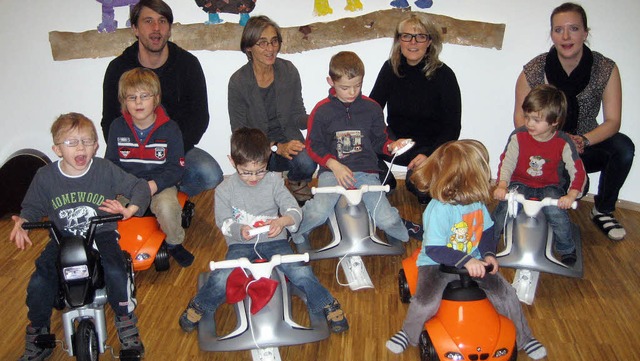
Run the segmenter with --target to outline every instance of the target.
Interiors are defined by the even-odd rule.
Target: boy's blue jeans
[[[310,181],[318,165],[311,159],[306,150],[303,150],[290,160],[274,153],[272,153],[268,163],[268,170],[278,172],[289,171],[287,178],[292,181]]]
[[[392,237],[403,242],[407,242],[409,238],[408,233],[400,217],[397,209],[392,206],[384,194],[380,198],[380,192],[368,192],[363,194],[362,200],[370,214],[372,214],[376,226]],[[294,243],[299,244],[303,243],[310,232],[317,227],[325,223],[331,214],[341,195],[337,194],[332,194],[322,193],[314,195],[314,198],[306,202],[303,209],[304,216],[298,231],[293,236]],[[358,188],[363,185],[381,185],[378,173],[353,172],[356,180],[354,187]],[[337,186],[338,182],[336,178],[332,172],[327,171],[320,174],[318,178],[318,187]]]
[[[27,287],[27,293],[26,304],[28,308],[28,318],[33,327],[50,327],[50,319],[59,288],[59,279],[56,264],[59,251],[56,241],[50,240],[34,264],[36,267]],[[108,301],[117,316],[123,316],[133,312],[136,303],[130,298],[131,294],[123,254],[118,242],[119,237],[116,231],[97,233],[95,241],[101,256],[107,290]]]
[[[208,153],[198,148],[194,148],[185,153],[185,170],[181,181],[179,185],[179,190],[190,196],[194,196],[206,190],[215,188],[223,179],[223,173],[217,161]]]
[[[569,254],[575,251],[575,244],[572,237],[571,226],[570,220],[567,211],[554,206],[548,206],[541,209],[547,221],[552,227],[554,234],[554,245],[556,252],[560,255],[564,255]],[[510,183],[509,190],[515,189],[527,199],[534,198],[541,200],[546,197],[557,199],[565,195],[564,190],[557,186],[549,186],[542,188],[532,188],[520,183]],[[493,213],[496,240],[498,239],[504,228],[507,209],[507,201],[500,201]]]
[[[321,285],[310,266],[299,263],[289,263],[277,266],[294,286],[303,291],[307,298],[307,307],[311,313],[320,313],[325,306],[333,302],[334,298],[325,287]],[[206,284],[198,291],[193,301],[205,311],[214,312],[222,303],[226,302],[226,280],[233,269],[220,269],[211,272]],[[256,247],[257,251],[263,258],[270,260],[272,256],[278,254],[282,255],[294,253],[287,240],[281,240],[258,243]],[[259,258],[254,249],[254,242],[245,244],[233,244],[229,246],[225,259],[237,259],[246,256],[251,262]]]

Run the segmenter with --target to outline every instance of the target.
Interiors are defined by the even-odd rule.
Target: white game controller
[[[269,225],[259,227],[250,229],[249,231],[249,235],[251,236],[255,236],[259,234],[266,233],[269,231],[270,227]]]
[[[394,149],[391,153],[394,156],[399,156],[403,154],[413,147],[416,143],[411,139],[406,139],[403,143],[403,145],[399,148]]]

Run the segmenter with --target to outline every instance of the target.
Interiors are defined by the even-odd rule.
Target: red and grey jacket
[[[181,132],[177,124],[168,117],[163,107],[159,106],[155,109],[156,119],[145,139],[140,140],[136,131],[130,114],[126,113],[112,122],[110,127],[105,158],[110,160],[126,171],[140,178],[147,180],[154,180],[157,185],[159,192],[166,188],[177,185],[181,180],[184,170],[184,150]]]

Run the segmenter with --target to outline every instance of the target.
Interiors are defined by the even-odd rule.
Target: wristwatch
[[[591,145],[589,139],[584,135],[580,135],[583,140],[583,144],[585,148],[590,146]]]
[[[278,148],[278,142],[274,142],[274,143],[271,147],[271,151],[275,153],[277,152]]]

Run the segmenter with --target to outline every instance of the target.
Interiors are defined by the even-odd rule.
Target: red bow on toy
[[[257,280],[252,276],[247,276],[242,268],[237,268],[232,271],[227,280],[226,295],[227,303],[236,303],[242,300],[248,295],[252,299],[250,310],[251,314],[253,315],[260,311],[271,299],[278,285],[277,281],[267,278],[262,277]]]

